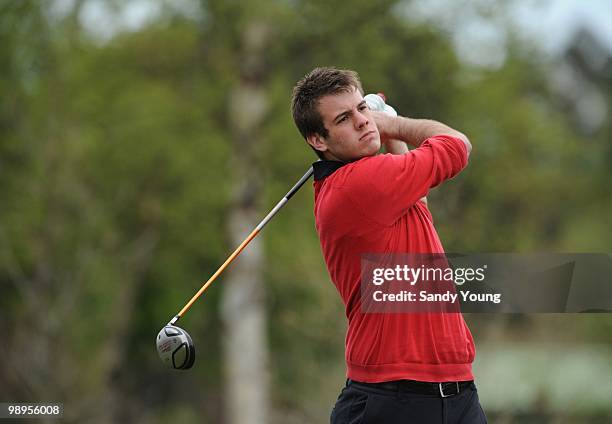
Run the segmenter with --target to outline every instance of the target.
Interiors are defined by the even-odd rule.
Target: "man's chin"
[[[368,146],[367,152],[365,156],[372,156],[377,154],[380,150],[382,146],[382,144],[378,138],[377,140],[373,140],[370,146]]]

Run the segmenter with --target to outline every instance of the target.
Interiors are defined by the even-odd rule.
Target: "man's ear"
[[[323,137],[322,137],[317,133],[316,133],[309,135],[306,139],[307,143],[313,147],[316,150],[323,152],[327,151],[328,149],[327,145]]]

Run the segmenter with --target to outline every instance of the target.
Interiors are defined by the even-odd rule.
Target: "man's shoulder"
[[[347,165],[347,172],[353,173],[355,177],[368,178],[374,173],[377,173],[389,167],[393,167],[395,165],[399,165],[402,161],[402,155],[395,155],[388,153],[382,153],[375,155],[362,158]]]
[[[383,160],[382,154],[362,158],[344,165],[331,174],[327,179],[333,186],[337,187],[341,186],[343,187],[355,185],[355,184],[359,185],[363,182],[368,180],[369,176],[374,172]]]
[[[347,164],[348,169],[353,171],[366,172],[370,170],[376,169],[380,164],[389,160],[393,155],[386,153],[382,153],[376,155],[365,157],[353,162]]]

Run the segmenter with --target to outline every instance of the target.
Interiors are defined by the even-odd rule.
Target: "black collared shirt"
[[[321,160],[313,163],[314,179],[315,181],[319,181],[324,179],[346,164],[345,162],[329,160]]]

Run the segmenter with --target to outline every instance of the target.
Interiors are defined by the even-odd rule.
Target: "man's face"
[[[337,94],[323,96],[319,101],[318,109],[328,133],[327,137],[316,134],[308,138],[308,142],[317,150],[324,152],[326,159],[347,162],[355,161],[364,157],[375,155],[379,151],[381,144],[379,132],[372,116],[359,90],[355,89],[350,92],[342,92]]]

